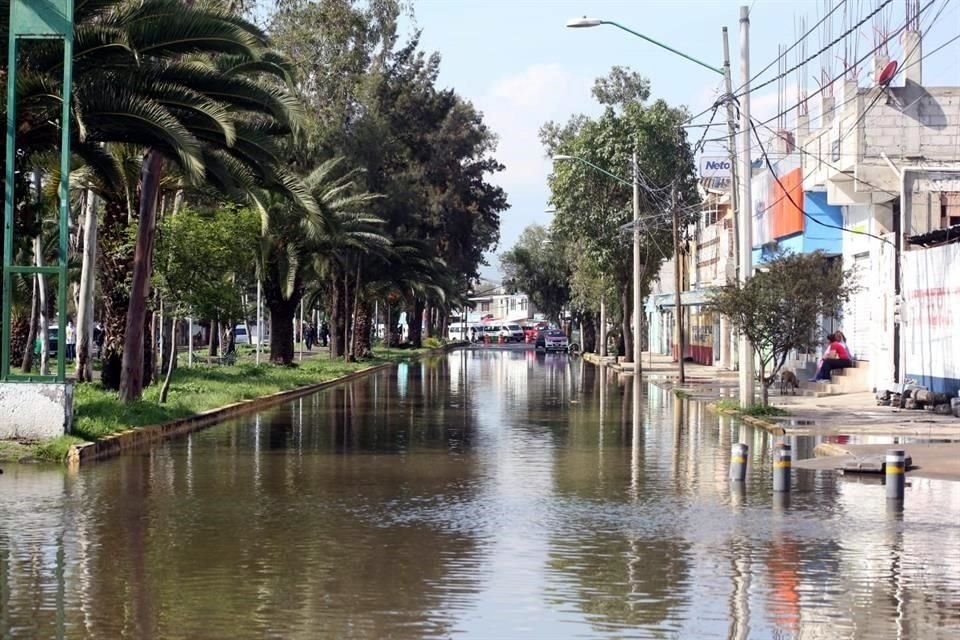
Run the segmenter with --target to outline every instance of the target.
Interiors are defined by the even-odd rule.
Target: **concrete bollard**
[[[748,445],[739,443],[733,445],[731,451],[730,474],[730,480],[740,482],[745,481],[747,470],[747,465]]]
[[[792,459],[791,446],[786,443],[778,443],[774,451],[773,488],[773,492],[789,492],[791,489],[791,475]]]
[[[886,498],[893,500],[903,500],[904,496],[905,484],[906,458],[904,450],[898,449],[890,449],[886,451],[885,468]]]

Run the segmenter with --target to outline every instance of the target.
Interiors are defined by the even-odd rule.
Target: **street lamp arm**
[[[635,36],[645,40],[712,71],[720,75],[724,75],[723,69],[718,68],[701,61],[656,40],[641,33],[635,31],[625,26],[613,21],[603,20],[599,23],[614,26]]]
[[[582,158],[575,156],[563,155],[559,154],[552,157],[554,161],[562,161],[571,160],[580,162],[609,177],[627,186],[632,186],[632,182],[624,179]]]

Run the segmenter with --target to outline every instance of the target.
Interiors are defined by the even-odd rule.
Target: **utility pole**
[[[607,320],[606,313],[605,297],[604,293],[601,293],[600,306],[600,330],[599,347],[598,352],[601,357],[606,357],[607,353],[606,342],[606,324]],[[603,285],[603,279],[601,276],[601,282]]]
[[[736,125],[730,61],[729,53],[728,32],[727,27],[722,27],[723,51],[723,71],[725,87],[728,134],[728,148],[730,159],[730,207],[732,212],[734,256],[736,262],[739,258],[739,219],[740,212],[738,208],[739,192],[736,140]],[[729,369],[732,363],[731,334],[731,324],[728,318],[721,316],[720,323],[719,347],[721,354],[721,365]],[[734,278],[739,278],[739,269],[735,269]]]
[[[683,319],[681,300],[681,282],[682,276],[679,229],[679,211],[677,204],[676,184],[671,191],[672,234],[674,255],[675,299],[675,325],[678,367],[678,379],[680,383],[685,383],[684,352]]]
[[[634,375],[638,380],[642,373],[641,363],[642,357],[642,347],[640,337],[642,311],[641,288],[640,230],[639,170],[637,153],[635,148],[632,159],[633,163],[633,318],[634,326],[633,357]],[[640,398],[635,398],[634,403],[638,404]]]
[[[752,275],[752,242],[751,169],[750,136],[751,129],[750,114],[749,20],[749,7],[740,6],[740,36],[741,60],[740,64],[743,83],[742,99],[740,103],[742,147],[741,153],[742,167],[741,179],[742,193],[740,202],[739,255],[739,278],[741,285],[745,285]],[[741,332],[739,343],[739,398],[741,406],[745,407],[754,404],[754,365],[753,347],[745,335]]]

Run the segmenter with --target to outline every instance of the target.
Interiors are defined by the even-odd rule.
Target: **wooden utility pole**
[[[681,261],[679,227],[679,211],[677,204],[676,184],[671,189],[672,229],[674,260],[675,294],[675,324],[678,368],[679,376],[679,382],[685,382],[684,354],[684,346],[681,298]]]

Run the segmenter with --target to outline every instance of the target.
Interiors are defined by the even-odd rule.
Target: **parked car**
[[[246,324],[239,324],[234,326],[234,343],[237,345],[246,345],[251,344]]]
[[[524,327],[525,342],[530,343],[535,343],[537,337],[540,332],[549,328],[548,323],[544,322],[533,323]]]
[[[535,342],[535,349],[542,349],[545,351],[566,351],[570,348],[567,336],[561,330],[555,329],[548,329],[539,333]]]

